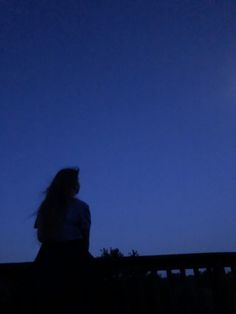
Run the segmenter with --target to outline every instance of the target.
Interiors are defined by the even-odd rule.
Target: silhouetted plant
[[[139,256],[139,254],[137,250],[132,250],[131,253],[130,251],[128,255],[131,257],[135,257]]]
[[[102,252],[101,257],[104,258],[108,258],[115,259],[119,258],[124,257],[123,253],[117,248],[113,249],[114,248],[106,249],[104,248],[100,251]]]
[[[104,249],[100,250],[101,252],[101,257],[104,258],[110,258],[114,259],[115,258],[119,258],[124,257],[124,254],[117,248],[108,248],[110,249],[103,248]],[[139,256],[139,254],[137,250],[132,249],[128,254],[129,257],[135,257]]]

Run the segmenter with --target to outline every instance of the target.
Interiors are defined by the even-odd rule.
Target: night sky
[[[232,0],[181,0],[177,1],[163,0],[0,0],[0,169],[1,177],[0,194],[1,198],[0,217],[0,262],[16,262],[33,260],[39,248],[33,225],[37,208],[43,197],[43,192],[59,169],[69,166],[78,166],[81,170],[81,187],[80,198],[90,205],[92,217],[91,242],[91,254],[98,256],[102,248],[119,248],[125,255],[134,248],[141,255],[225,251],[236,251],[236,87],[236,2]]]

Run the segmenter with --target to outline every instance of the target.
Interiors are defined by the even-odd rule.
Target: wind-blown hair
[[[45,197],[38,209],[36,221],[35,226],[38,230],[37,234],[39,242],[48,241],[53,241],[57,236],[60,231],[64,221],[67,205],[72,196],[72,191],[78,192],[79,187],[78,182],[79,168],[66,168],[60,170],[53,179],[51,183],[48,187],[45,192]]]

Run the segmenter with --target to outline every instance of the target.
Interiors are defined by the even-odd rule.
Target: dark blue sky
[[[0,262],[25,261],[34,259],[39,247],[33,228],[33,214],[42,199],[42,192],[59,169],[66,166],[79,166],[81,170],[81,198],[90,204],[93,222],[91,233],[91,252],[97,256],[102,248],[117,247],[126,254],[134,248],[141,254],[155,254],[191,252],[236,251],[236,169],[235,165],[236,143],[236,1],[198,0],[194,1],[138,0],[97,1],[93,0],[40,0],[0,0],[0,162],[1,184],[0,237]]]

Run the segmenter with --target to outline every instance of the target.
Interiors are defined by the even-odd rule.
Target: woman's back
[[[76,198],[70,198],[67,203],[64,215],[63,220],[59,226],[55,227],[51,226],[51,228],[47,226],[41,213],[39,213],[35,224],[35,228],[37,228],[38,237],[39,241],[43,243],[48,242],[54,242],[76,240],[80,240],[84,239],[88,243],[89,239],[88,239],[90,231],[91,221],[91,216],[89,206],[84,202]]]
[[[62,241],[74,240],[79,239],[84,239],[85,235],[89,233],[91,222],[91,217],[89,207],[86,203],[78,199],[74,198],[72,198],[68,203],[67,209],[64,222],[60,236]]]
[[[41,246],[35,261],[38,275],[38,286],[42,293],[41,297],[45,300],[44,307],[51,299],[51,303],[54,307],[60,299],[67,297],[71,300],[79,293],[84,299],[89,296],[90,282],[92,271],[93,258],[89,252],[89,240],[91,220],[90,212],[88,204],[74,197],[79,191],[78,169],[62,169],[55,177],[46,191],[46,196],[39,208],[38,214],[36,219],[35,226]],[[82,299],[80,299],[80,306],[82,306]],[[73,286],[77,286],[75,292]],[[59,302],[59,308],[63,304]]]

